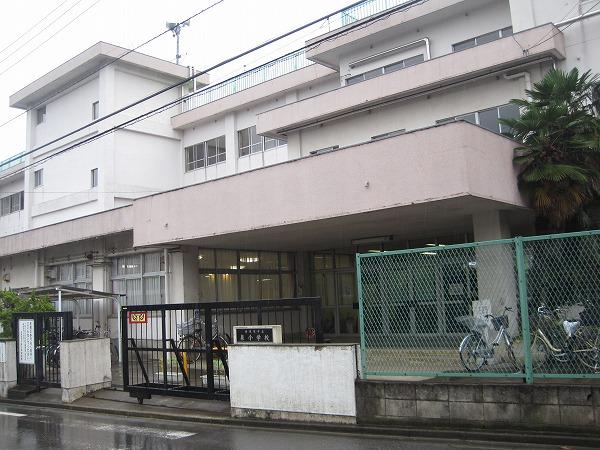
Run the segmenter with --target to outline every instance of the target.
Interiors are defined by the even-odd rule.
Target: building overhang
[[[61,91],[87,78],[109,63],[118,59],[118,64],[130,65],[147,70],[176,81],[183,80],[189,76],[189,68],[157,58],[103,42],[98,43],[72,58],[10,96],[9,105],[14,108],[27,109],[39,104],[52,97]],[[209,81],[209,74],[204,74],[197,78],[197,84],[207,85]]]
[[[411,233],[442,228],[446,230],[471,230],[471,214],[488,210],[503,210],[526,213],[527,207],[517,188],[517,172],[512,162],[515,142],[465,122],[455,122],[361,144],[151,196],[136,200],[133,205],[134,247],[170,244],[190,244],[209,247],[298,249],[336,243],[370,235]]]
[[[274,136],[283,135],[295,130],[311,126],[371,108],[381,106],[417,95],[423,95],[434,90],[448,87],[484,76],[499,73],[551,58],[564,59],[565,55],[564,35],[554,25],[550,24],[534,28],[482,45],[429,60],[417,65],[328,92],[258,114],[257,119],[257,133],[261,135]]]

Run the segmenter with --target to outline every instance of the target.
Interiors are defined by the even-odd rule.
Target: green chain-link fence
[[[443,246],[357,255],[357,262],[361,329],[361,360],[363,377],[426,376],[524,377],[531,383],[535,377],[600,377],[600,231]]]

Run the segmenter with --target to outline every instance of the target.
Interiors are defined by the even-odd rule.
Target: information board
[[[34,319],[18,319],[18,341],[19,363],[22,364],[35,364],[35,354],[34,331]]]
[[[273,343],[273,328],[262,328],[258,327],[254,328],[237,328],[237,326],[235,330],[236,334],[236,343]]]

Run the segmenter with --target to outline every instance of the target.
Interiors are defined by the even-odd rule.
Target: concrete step
[[[18,385],[12,388],[7,391],[7,397],[10,399],[14,399],[18,400],[21,399],[25,399],[29,394],[40,391],[37,386],[29,385]]]

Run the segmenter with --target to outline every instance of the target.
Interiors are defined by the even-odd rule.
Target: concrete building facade
[[[352,340],[358,334],[354,253],[503,238],[532,232],[532,212],[516,186],[517,169],[512,162],[514,142],[503,136],[498,119],[519,116],[510,99],[519,98],[552,67],[600,72],[600,56],[592,49],[600,34],[600,19],[589,0],[433,0],[416,2],[367,2],[369,15],[361,4],[345,12],[341,27],[306,42],[306,48],[212,87],[205,74],[196,81],[197,92],[187,98],[189,83],[93,125],[88,123],[188,76],[188,69],[134,52],[109,65],[105,63],[125,50],[101,42],[11,96],[11,106],[28,110],[27,150],[41,149],[0,164],[0,262],[3,290],[64,284],[123,294],[129,304],[268,299],[317,295],[323,297],[325,334],[333,339]],[[187,97],[181,105],[78,148],[61,152],[76,143],[180,96]],[[80,313],[116,329],[114,309],[89,300]],[[84,128],[65,139],[51,141],[79,127]]]

